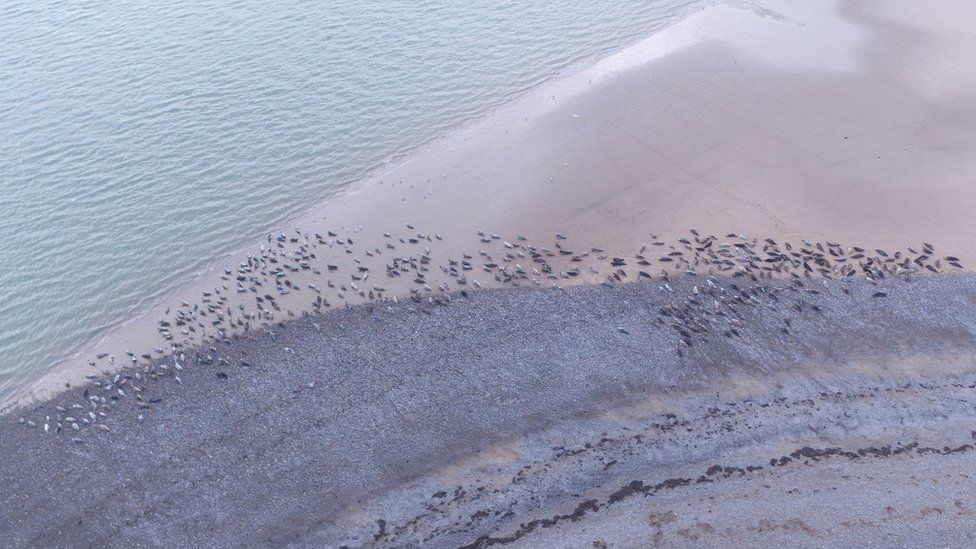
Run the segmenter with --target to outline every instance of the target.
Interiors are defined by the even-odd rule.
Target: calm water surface
[[[366,173],[572,67],[608,53],[679,19],[706,2],[699,0],[484,2],[285,0],[273,3],[235,0],[103,1],[5,0],[0,3],[0,267],[0,398],[36,379],[44,371],[187,282],[224,255],[250,243],[313,204],[321,203]]]

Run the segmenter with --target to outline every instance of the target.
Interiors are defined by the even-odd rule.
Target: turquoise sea
[[[34,380],[46,370],[196,277],[201,271],[381,167],[545,81],[605,55],[678,20],[709,2],[699,0],[484,2],[391,0],[352,2],[324,1],[174,0],[168,2],[114,1],[4,0],[0,10],[0,398]]]

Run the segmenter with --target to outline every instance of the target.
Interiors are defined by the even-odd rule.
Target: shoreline
[[[599,247],[615,254],[614,242],[639,243],[651,232],[674,240],[692,225],[705,233],[732,226],[745,233],[788,239],[811,237],[900,248],[918,239],[938,242],[971,266],[976,260],[976,228],[967,216],[976,206],[964,178],[976,169],[968,121],[976,118],[954,95],[928,97],[890,55],[877,53],[891,40],[908,40],[917,61],[934,54],[930,44],[917,36],[935,17],[919,18],[920,30],[906,34],[845,4],[829,9],[796,8],[773,0],[765,12],[719,5],[702,11],[576,73],[547,84],[474,123],[295,221],[301,232],[355,236],[357,254],[386,244],[379,234],[415,224],[423,233],[443,235],[436,247],[448,255],[478,249],[478,230],[505,234],[521,230],[532,240],[548,242],[557,231],[570,235],[576,245]],[[141,352],[160,345],[155,326],[168,302],[102,339],[103,353]],[[92,370],[85,364],[99,348],[66,363],[4,404],[45,397]],[[180,292],[187,299],[220,287],[219,269]],[[825,56],[807,48],[830,32],[838,32],[838,47]],[[943,67],[937,82],[951,82],[961,71]],[[811,101],[827,110],[815,115],[804,107]],[[794,61],[763,57],[771,49]],[[725,96],[718,96],[709,89],[721,80]],[[362,220],[374,220],[360,232]],[[791,128],[807,128],[799,136]]]

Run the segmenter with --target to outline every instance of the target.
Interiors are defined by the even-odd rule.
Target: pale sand
[[[355,193],[338,200],[296,225],[304,227],[361,224],[400,226],[408,221],[445,234],[470,234],[479,229],[545,235],[558,231],[608,247],[647,240],[648,233],[681,236],[691,227],[721,235],[731,227],[750,234],[786,238],[824,238],[889,247],[916,245],[926,238],[972,262],[976,257],[976,193],[972,192],[976,158],[976,31],[951,32],[976,16],[976,6],[966,2],[945,2],[937,12],[916,2],[882,2],[883,8],[845,7],[834,15],[828,2],[816,10],[771,1],[769,16],[731,7],[713,8],[507,107]],[[901,14],[899,21],[878,18],[891,11]]]
[[[733,230],[763,237],[828,239],[877,247],[906,247],[926,240],[974,265],[976,194],[969,190],[976,165],[976,41],[966,23],[976,17],[976,5],[962,1],[944,2],[936,9],[915,2],[799,3],[772,1],[760,8],[718,7],[708,9],[588,68],[535,91],[422,152],[408,162],[362,184],[355,192],[335,199],[292,224],[307,232],[364,226],[356,245],[382,246],[381,232],[413,223],[420,229],[445,235],[436,247],[445,254],[478,249],[477,230],[549,239],[556,231],[569,235],[578,246],[598,245],[612,252],[630,252],[652,232],[669,238],[685,234],[689,227],[720,234]],[[97,350],[141,352],[156,343],[156,321],[175,298],[118,331],[18,397],[41,397],[93,370],[84,365]],[[177,297],[190,296],[219,284],[216,275],[200,280]],[[307,295],[286,306],[307,309]]]

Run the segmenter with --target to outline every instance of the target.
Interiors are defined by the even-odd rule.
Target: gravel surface
[[[696,337],[690,348],[659,311],[690,298],[702,279],[674,280],[672,294],[656,283],[481,291],[446,304],[412,303],[356,307],[292,321],[188,356],[179,375],[144,383],[141,408],[130,394],[116,402],[101,427],[43,433],[45,419],[86,401],[93,387],[75,388],[53,400],[0,417],[0,546],[320,546],[601,545],[646,545],[650,539],[670,544],[795,543],[817,545],[874,540],[972,545],[973,465],[974,399],[976,395],[976,277],[965,274],[901,280],[817,282],[743,308],[737,336]]]

